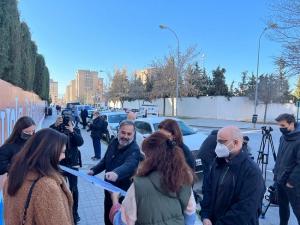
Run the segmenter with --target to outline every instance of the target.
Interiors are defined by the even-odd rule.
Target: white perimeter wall
[[[201,118],[226,119],[224,120],[251,121],[252,115],[254,112],[254,106],[253,101],[251,101],[246,97],[232,97],[229,101],[226,97],[220,96],[212,97],[208,96],[198,98],[188,97],[182,98],[178,100],[178,116],[182,117]],[[268,105],[267,116],[267,122],[274,122],[274,120],[279,114],[284,113],[291,113],[296,115],[297,111],[297,107],[293,104],[279,104],[276,103]],[[140,100],[129,102],[125,102],[123,108],[138,108],[142,105],[144,101]],[[263,121],[265,106],[264,104],[259,104],[257,107],[258,121],[262,122]],[[172,113],[172,99],[168,98],[166,101],[166,115],[171,117]],[[159,107],[160,115],[164,114],[163,113],[163,99],[158,99],[151,102]],[[118,101],[115,105],[113,102],[109,102],[109,106],[121,108],[121,105]]]

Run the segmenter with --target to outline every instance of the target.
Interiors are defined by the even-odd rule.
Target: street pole
[[[260,47],[261,39],[264,33],[269,29],[273,29],[277,28],[277,24],[271,23],[266,27],[264,28],[259,37],[258,43],[257,58],[256,75],[255,95],[254,106],[254,113],[252,118],[252,122],[254,125],[254,129],[256,124],[258,115],[257,114],[258,95],[258,86],[259,72],[260,54]]]
[[[263,35],[268,28],[269,27],[265,27],[261,34],[260,35],[258,43],[257,59],[256,76],[256,80],[255,93],[254,110],[254,115],[256,115],[257,110],[258,94],[258,77],[259,69],[260,53],[260,45],[261,39]]]
[[[158,26],[162,29],[166,29],[170,31],[175,37],[177,41],[177,62],[176,79],[176,91],[175,106],[172,107],[175,108],[174,113],[175,111],[175,116],[179,115],[178,114],[178,110],[177,109],[178,107],[177,102],[178,104],[179,90],[179,79],[181,70],[180,65],[180,50],[179,39],[175,31],[169,27],[164,25],[162,25]]]

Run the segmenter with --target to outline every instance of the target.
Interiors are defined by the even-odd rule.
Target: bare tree
[[[145,87],[141,79],[136,76],[136,73],[130,81],[129,84],[129,89],[128,98],[131,102],[132,101],[140,99],[145,99]]]
[[[151,96],[152,99],[159,98],[163,98],[164,102],[163,107],[163,115],[165,115],[165,99],[170,97],[174,97],[175,95],[176,79],[176,71],[175,62],[174,58],[165,58],[165,60],[161,62],[162,61],[157,61],[152,63],[152,69],[150,73],[153,81],[153,86]]]
[[[276,29],[272,29],[275,31],[271,37],[273,40],[277,41],[282,44],[283,50],[281,59],[285,61],[286,65],[289,69],[288,74],[291,75],[298,75],[300,71],[300,0],[279,0],[271,6],[271,11],[272,23],[278,24]]]
[[[165,113],[165,99],[171,97],[176,97],[176,84],[177,74],[179,74],[178,78],[179,88],[179,94],[183,93],[182,87],[183,89],[183,82],[184,78],[181,76],[187,72],[188,66],[199,54],[197,51],[196,46],[192,46],[187,49],[183,52],[179,54],[179,58],[175,52],[170,52],[168,56],[167,56],[162,60],[156,60],[152,62],[150,75],[153,82],[153,86],[151,96],[151,98],[164,98],[164,115]],[[175,110],[173,103],[173,114]]]

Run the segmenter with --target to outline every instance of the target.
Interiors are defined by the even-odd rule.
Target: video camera
[[[271,134],[269,133],[273,131],[273,128],[271,126],[267,127],[268,126],[263,126],[261,127],[262,131],[262,134]]]
[[[69,126],[69,121],[74,121],[72,113],[72,111],[66,110],[63,112],[62,113],[63,123],[59,125],[61,126],[59,128],[60,132],[67,134],[68,134],[69,130],[68,132],[68,129],[66,129],[66,126]]]

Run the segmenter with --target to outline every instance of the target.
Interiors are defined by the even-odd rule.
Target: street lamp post
[[[174,113],[175,111],[175,116],[177,116],[177,105],[179,93],[179,84],[180,68],[180,50],[179,39],[175,31],[169,27],[164,25],[159,25],[160,28],[163,29],[169,30],[175,37],[177,41],[177,64],[176,85],[176,94],[175,103],[176,107],[173,106],[174,109],[175,107]]]
[[[258,43],[257,58],[256,76],[255,94],[254,107],[254,112],[252,120],[253,124],[254,122],[254,128],[257,118],[257,112],[258,94],[258,75],[259,71],[260,53],[260,45],[261,39],[264,33],[269,29],[274,29],[278,26],[277,25],[273,23],[264,28],[259,37]]]

